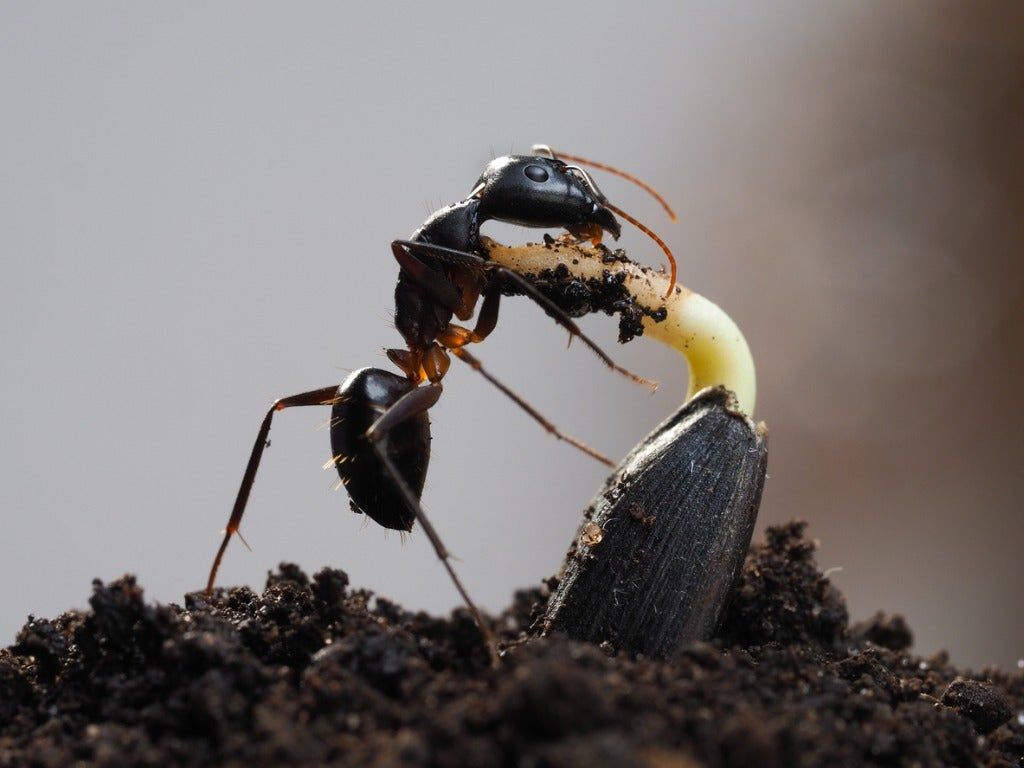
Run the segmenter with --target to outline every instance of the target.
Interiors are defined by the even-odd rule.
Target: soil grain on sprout
[[[293,565],[271,573],[262,594],[242,588],[186,597],[185,606],[148,604],[133,577],[93,585],[90,610],[28,621],[12,646],[0,651],[0,766],[142,765],[603,766],[1021,766],[1024,759],[1024,672],[958,671],[943,653],[926,659],[910,654],[911,633],[902,618],[884,614],[851,626],[842,596],[817,567],[801,523],[771,529],[749,555],[728,614],[714,643],[690,644],[667,663],[610,656],[596,646],[530,635],[552,584],[520,593],[495,623],[508,648],[499,669],[490,669],[469,616],[462,610],[445,619],[408,611],[351,585],[343,571],[324,569],[311,578]]]

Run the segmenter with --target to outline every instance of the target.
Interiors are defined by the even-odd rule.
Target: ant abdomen
[[[365,514],[385,528],[410,531],[416,516],[394,485],[381,480],[388,475],[367,434],[372,424],[401,398],[416,387],[409,379],[381,369],[364,368],[353,372],[341,385],[332,408],[330,434],[334,465],[350,497],[353,511]],[[385,452],[418,500],[422,493],[429,461],[430,429],[428,414],[424,411],[395,425],[381,439]]]

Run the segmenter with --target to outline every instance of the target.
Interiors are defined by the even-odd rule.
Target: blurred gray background
[[[396,270],[387,242],[410,233],[435,207],[464,197],[490,156],[543,143],[629,168],[665,193],[682,214],[676,225],[626,182],[597,175],[608,197],[661,232],[678,254],[681,281],[724,305],[745,330],[760,368],[759,416],[771,427],[770,475],[759,525],[803,517],[857,618],[882,608],[907,614],[923,653],[947,646],[960,664],[1013,666],[1024,654],[1022,494],[1024,299],[1024,16],[1019,3],[826,3],[796,2],[431,4],[384,8],[328,3],[3,3],[0,7],[0,517],[0,644],[8,644],[29,612],[47,616],[87,602],[90,580],[135,572],[151,597],[168,602],[202,586],[262,412],[274,397],[339,382],[351,368],[386,364],[380,349],[399,343],[390,321]],[[482,380],[456,362],[434,416],[434,450],[425,501],[472,591],[489,610],[556,569],[604,468],[546,436]],[[330,456],[323,411],[307,408],[279,416],[243,529],[255,551],[230,547],[220,583],[258,586],[279,561],[343,567],[354,581],[413,607],[444,612],[458,601],[422,534],[405,541],[353,515],[321,464]],[[646,339],[616,348],[614,320],[588,317],[584,326],[625,364],[663,382],[656,397],[613,376],[525,300],[511,300],[479,357],[564,428],[617,457],[678,405],[685,391],[685,366],[676,354]],[[661,265],[660,252],[632,230],[621,241],[636,259]],[[492,228],[506,240],[537,239],[538,232]]]

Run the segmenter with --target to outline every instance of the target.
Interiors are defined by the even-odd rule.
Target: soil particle
[[[801,644],[809,648],[825,650],[838,650],[845,639],[848,617],[845,600],[826,577],[819,572],[814,559],[815,543],[804,538],[805,522],[793,522],[784,526],[768,529],[764,542],[755,547],[754,555],[745,562],[740,584],[735,592],[720,633],[733,645],[758,646],[768,643]]]
[[[954,709],[972,721],[980,733],[986,734],[1008,721],[1014,712],[1006,696],[996,687],[982,682],[958,677],[946,689],[941,698],[942,703]]]
[[[343,571],[324,569],[311,578],[290,564],[270,575],[262,595],[245,588],[187,597],[184,606],[148,604],[132,576],[94,585],[89,611],[66,613],[52,620],[30,619],[12,646],[0,651],[0,766],[136,765],[611,766],[699,766],[946,765],[1021,766],[1024,756],[1024,676],[988,669],[977,675],[953,668],[943,653],[924,659],[906,653],[904,623],[891,616],[849,629],[842,597],[816,567],[802,523],[775,528],[751,552],[723,627],[713,642],[687,645],[665,663],[635,658],[557,637],[537,639],[529,631],[554,583],[517,593],[512,606],[494,621],[507,650],[498,669],[490,669],[471,620],[461,609],[444,619],[410,611],[351,586]]]
[[[618,342],[625,343],[644,333],[643,318],[648,317],[657,322],[663,322],[667,317],[667,311],[662,307],[651,309],[638,303],[626,287],[627,274],[621,271],[603,270],[601,278],[583,280],[572,275],[566,265],[560,264],[554,268],[545,270],[530,279],[532,283],[561,309],[572,317],[579,317],[596,312],[602,312],[608,315],[619,315]],[[601,245],[603,264],[631,263],[623,250],[611,250]],[[515,285],[507,284],[503,289],[507,295],[518,295]],[[557,249],[556,241],[545,237],[546,247]]]
[[[868,642],[896,651],[906,650],[913,645],[913,634],[904,617],[896,614],[889,614],[879,611],[871,619],[853,624],[849,633],[863,643]]]

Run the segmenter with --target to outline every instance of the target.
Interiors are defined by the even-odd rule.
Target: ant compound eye
[[[529,165],[524,170],[525,175],[534,182],[543,182],[548,180],[549,176],[547,170],[540,166],[536,165]]]

